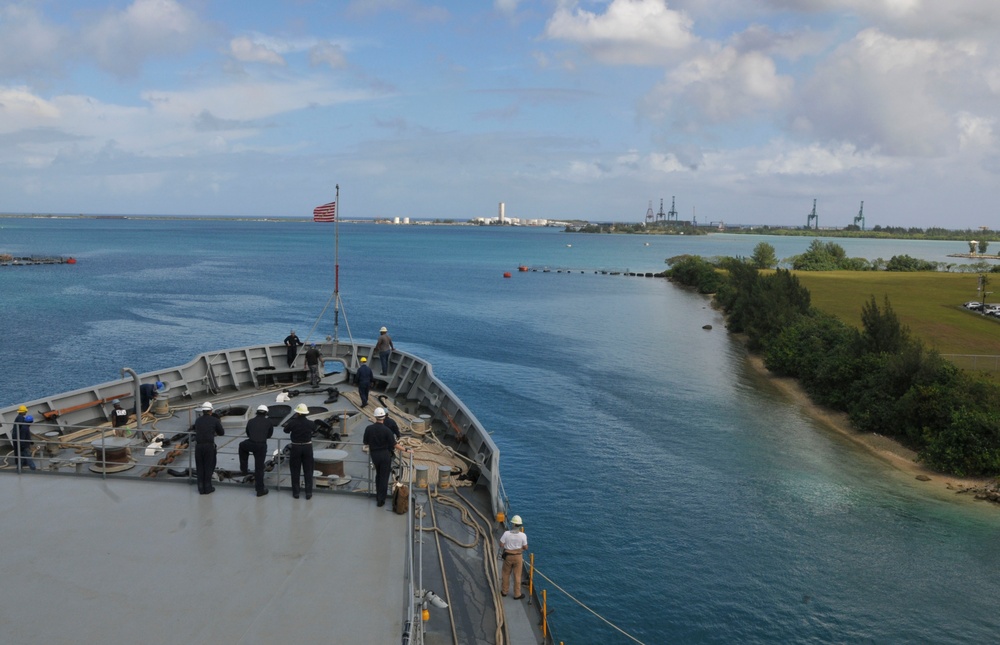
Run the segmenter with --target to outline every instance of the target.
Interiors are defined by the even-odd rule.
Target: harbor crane
[[[813,228],[812,224],[815,220],[815,229],[818,230],[818,216],[816,212],[816,204],[817,200],[814,199],[813,207],[811,213],[808,214],[807,220],[807,224],[806,228]]]
[[[860,221],[860,230],[865,231],[865,221],[863,213],[863,205],[864,203],[862,199],[858,215],[854,217],[854,224],[858,225]]]
[[[660,206],[659,210],[656,215],[656,219],[657,223],[661,222],[665,219],[665,215],[663,209],[663,200],[661,197],[660,202]]]
[[[645,218],[645,222],[647,225],[653,223],[654,219],[654,212],[652,208],[652,202],[650,199],[649,204]]]
[[[672,203],[671,210],[667,214],[667,221],[668,223],[672,221],[674,224],[678,224],[678,213],[675,207],[675,197],[672,196]]]

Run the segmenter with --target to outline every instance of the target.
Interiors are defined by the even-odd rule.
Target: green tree
[[[863,328],[860,338],[864,351],[876,354],[884,353],[893,354],[900,352],[909,338],[909,330],[901,324],[890,303],[887,295],[885,296],[883,309],[879,309],[873,294],[869,301],[863,305],[861,315]]]
[[[773,268],[778,264],[775,249],[770,243],[764,242],[760,242],[755,247],[751,259],[754,266],[759,269],[768,269]]]
[[[978,249],[980,254],[985,254],[987,250],[989,244],[987,240],[982,240],[978,242]]]
[[[893,256],[885,266],[886,271],[910,272],[919,271],[933,271],[937,270],[937,263],[915,258],[907,255]]]

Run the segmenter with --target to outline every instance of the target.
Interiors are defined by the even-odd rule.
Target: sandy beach
[[[830,410],[814,403],[794,378],[774,376],[765,366],[762,357],[748,353],[747,358],[750,365],[761,377],[794,402],[822,425],[881,459],[904,475],[909,475],[918,483],[926,487],[929,494],[962,503],[976,501],[976,492],[992,488],[993,480],[989,478],[964,478],[947,475],[928,469],[916,461],[918,454],[890,438],[876,434],[861,433],[854,429],[847,414]],[[979,504],[991,510],[1000,510],[997,504]]]

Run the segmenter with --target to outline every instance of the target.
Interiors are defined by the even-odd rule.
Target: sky
[[[240,0],[0,0],[0,213],[30,213],[304,217],[339,193],[343,218],[393,217],[463,219],[496,216],[501,201],[509,217],[635,222],[674,203],[680,221],[806,226],[815,199],[819,227],[847,227],[863,207],[865,225],[999,229],[1000,0],[949,0]]]

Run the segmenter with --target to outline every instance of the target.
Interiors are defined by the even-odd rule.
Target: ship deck
[[[425,408],[410,398],[395,399],[383,380],[364,409],[347,373],[332,372],[315,389],[302,382],[264,383],[206,396],[170,396],[170,408],[120,439],[103,423],[34,423],[36,472],[16,469],[10,453],[0,461],[0,509],[5,521],[0,618],[6,643],[36,643],[68,638],[80,642],[209,643],[335,642],[340,643],[403,643],[414,608],[413,595],[427,589],[451,602],[448,609],[429,606],[430,618],[423,622],[423,643],[543,642],[527,602],[500,597],[490,566],[498,566],[495,541],[503,527],[492,518],[491,494],[487,486],[454,481],[450,487],[436,487],[438,472],[430,472],[428,488],[411,486],[410,514],[395,514],[390,503],[380,509],[375,503],[369,459],[362,449],[362,432],[377,405],[388,407],[403,429],[405,442],[430,442],[432,469],[436,450],[457,448],[436,415],[421,438],[409,425]],[[314,450],[344,450],[343,473],[317,477],[313,498],[292,499],[287,459],[277,458],[289,441],[280,424],[298,403],[307,404],[311,418],[329,422],[324,436],[314,435]],[[186,434],[202,401],[211,400],[222,419],[226,436],[216,438],[218,457],[215,493],[200,496],[195,485],[192,450],[185,448]],[[244,439],[246,422],[261,403],[279,412],[267,455],[272,467],[264,479],[270,494],[256,498],[253,482],[239,472],[238,443]],[[114,442],[128,443],[127,464],[112,460]],[[160,434],[167,441],[162,449],[146,455],[147,442]],[[276,402],[278,394],[291,391],[292,400]],[[477,515],[480,528],[471,528],[466,518]],[[452,412],[442,416],[454,427]],[[418,601],[414,620],[421,621]]]
[[[0,511],[5,519],[4,557],[0,559],[0,611],[6,643],[80,642],[205,643],[266,643],[289,642],[400,643],[405,597],[405,517],[377,507],[368,497],[316,494],[311,500],[293,499],[289,493],[256,498],[251,488],[217,485],[216,493],[200,496],[194,486],[171,486],[153,481],[89,478],[73,480],[29,474],[5,479]]]

